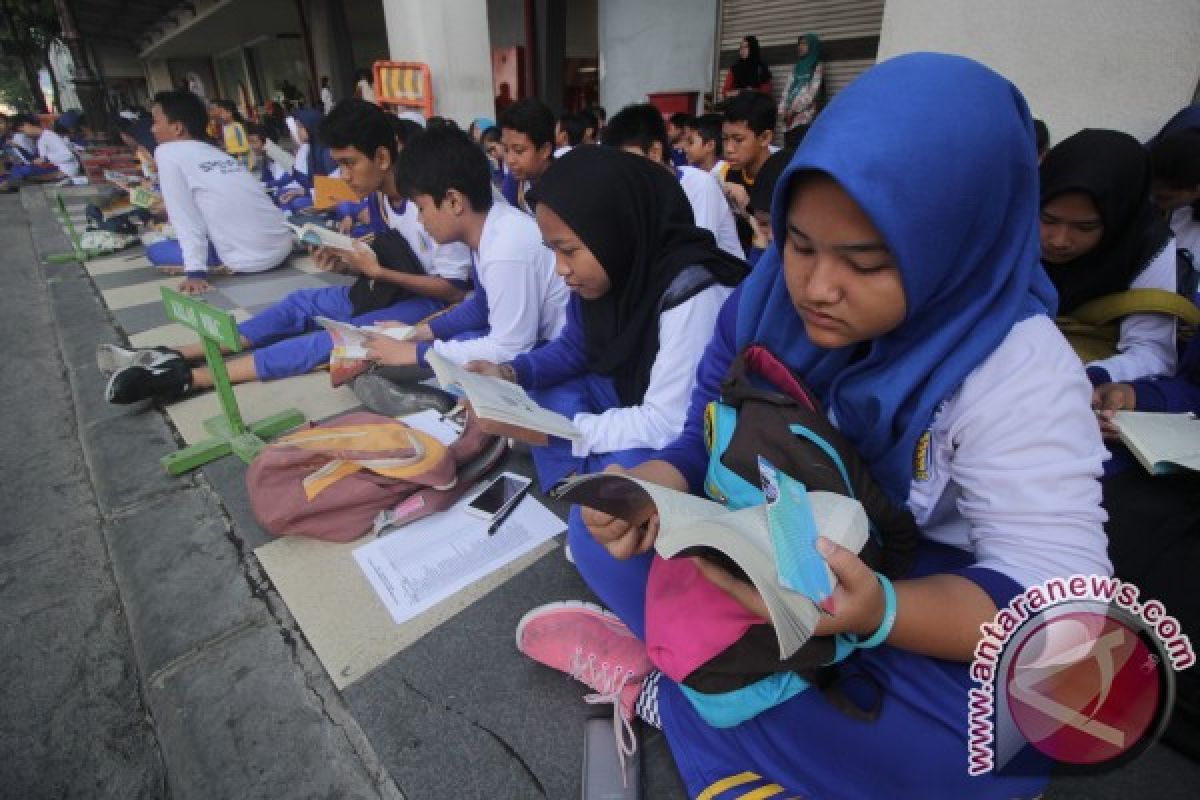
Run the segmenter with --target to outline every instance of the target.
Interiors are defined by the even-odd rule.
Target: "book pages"
[[[491,377],[473,373],[430,350],[426,355],[426,359],[443,388],[456,387],[464,393],[480,420],[493,420],[515,428],[530,430],[578,442],[583,436],[568,418],[558,413],[542,408],[517,384]]]
[[[1113,417],[1122,440],[1148,471],[1155,475],[1184,470],[1200,471],[1200,422],[1193,414],[1178,414],[1147,412],[1118,411]]]

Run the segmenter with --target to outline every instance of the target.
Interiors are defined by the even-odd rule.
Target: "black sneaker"
[[[190,388],[192,376],[190,367],[181,359],[170,359],[151,366],[133,365],[117,371],[111,376],[106,389],[106,398],[112,404],[130,404],[146,399],[153,399],[165,402],[170,402],[180,397]]]
[[[173,359],[183,360],[183,356],[179,351],[163,346],[136,349],[126,348],[111,344],[102,344],[97,347],[96,355],[98,370],[107,377],[120,370],[132,366],[152,367]]]

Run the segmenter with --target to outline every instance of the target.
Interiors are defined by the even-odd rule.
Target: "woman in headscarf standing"
[[[616,518],[585,508],[586,533],[568,529],[575,566],[613,613],[561,604],[529,612],[518,629],[518,647],[533,659],[558,668],[575,652],[576,675],[621,711],[662,727],[690,796],[719,799],[745,795],[857,798],[1030,798],[1045,789],[1051,763],[1030,748],[1019,749],[1021,768],[972,776],[967,769],[974,739],[968,726],[972,692],[1005,691],[1007,678],[980,690],[981,673],[971,667],[983,625],[1042,581],[1074,575],[1109,575],[1099,478],[1105,453],[1090,405],[1091,388],[1052,319],[1054,292],[1039,262],[1037,161],[1031,115],[1021,94],[1009,81],[976,62],[955,56],[919,52],[877,64],[836,97],[817,120],[776,187],[771,217],[775,241],[723,308],[703,359],[682,437],[631,474],[682,491],[703,492],[713,463],[706,442],[705,409],[720,397],[734,360],[752,346],[762,347],[807,383],[890,500],[910,510],[922,534],[911,570],[894,582],[872,571],[858,555],[822,538],[815,546],[837,578],[836,615],[817,622],[816,635],[848,634],[858,639],[843,668],[862,680],[841,683],[854,705],[879,701],[874,719],[854,718],[817,691],[805,690],[732,728],[706,724],[678,682],[651,670],[645,647],[647,591],[659,521],[651,507]],[[696,567],[728,600],[725,617],[759,625],[767,617],[753,587],[702,560]],[[620,682],[599,673],[619,665]]]
[[[1136,289],[1157,289],[1173,295],[1177,289],[1176,254],[1170,229],[1150,200],[1151,172],[1149,155],[1133,136],[1112,130],[1084,129],[1050,149],[1041,164],[1041,258],[1059,296],[1059,316],[1073,318],[1080,308],[1091,301]],[[1175,318],[1165,313],[1130,313],[1122,319],[1115,355],[1087,362],[1087,374],[1095,385],[1173,374],[1177,363]]]
[[[566,325],[558,338],[504,365],[474,362],[467,368],[515,381],[530,391],[540,404],[570,417],[583,436],[575,445],[556,439],[532,452],[541,484],[547,488],[569,474],[599,471],[611,463],[636,464],[673,440],[682,429],[698,363],[722,303],[749,270],[744,262],[721,251],[710,232],[695,226],[689,202],[672,174],[645,159],[608,147],[580,147],[554,162],[536,186],[537,220],[545,243],[557,254],[557,270],[571,290]]]
[[[793,149],[799,144],[817,114],[817,102],[823,82],[823,66],[820,60],[820,43],[816,34],[806,33],[797,40],[797,60],[784,91],[779,107],[779,112],[785,130],[785,148]]]
[[[771,95],[771,73],[761,58],[760,46],[756,36],[751,35],[745,37],[740,43],[737,59],[727,72],[721,95],[726,99],[743,90],[751,90]]]

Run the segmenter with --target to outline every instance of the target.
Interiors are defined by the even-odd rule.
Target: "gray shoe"
[[[121,370],[131,366],[154,367],[171,360],[183,360],[182,354],[178,351],[162,346],[151,348],[136,349],[126,348],[111,344],[103,344],[97,347],[96,355],[97,365],[101,373],[109,377]]]
[[[395,417],[407,415],[430,409],[445,413],[454,407],[457,402],[454,396],[438,388],[415,382],[396,382],[376,372],[368,372],[354,378],[350,385],[354,393],[367,409],[378,414]]]

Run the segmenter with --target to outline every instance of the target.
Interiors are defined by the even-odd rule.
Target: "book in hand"
[[[300,226],[285,222],[293,232],[301,244],[317,247],[328,247],[339,250],[352,251],[357,240],[349,236],[311,222]]]
[[[316,315],[313,319],[330,333],[333,343],[331,359],[350,360],[364,360],[368,358],[366,347],[367,334],[378,333],[400,341],[411,339],[414,327],[405,325],[390,327],[366,326],[361,327]]]
[[[1119,411],[1114,414],[1113,420],[1122,441],[1149,473],[1158,475],[1187,471],[1200,471],[1200,419],[1189,413],[1172,413]]]
[[[822,612],[815,598],[784,586],[780,576],[792,570],[779,568],[766,506],[760,505],[731,511],[716,502],[618,473],[597,473],[568,479],[554,488],[552,496],[624,519],[643,519],[649,510],[656,510],[660,521],[654,548],[664,558],[699,556],[709,558],[755,586],[764,599],[778,640],[781,659],[786,659],[800,649],[812,635]],[[867,540],[868,524],[864,509],[856,500],[831,492],[809,492],[806,497],[813,530],[854,552],[859,552]],[[833,573],[824,565],[830,591],[837,581]]]
[[[269,159],[279,165],[284,170],[289,172],[293,170],[295,161],[294,156],[285,150],[276,143],[268,139],[265,144],[264,152]]]
[[[576,442],[582,440],[582,434],[567,417],[541,407],[517,384],[497,378],[476,374],[444,358],[431,349],[426,354],[426,359],[442,387],[448,389],[455,387],[465,395],[485,432],[509,437],[534,445],[545,445],[550,435]]]

